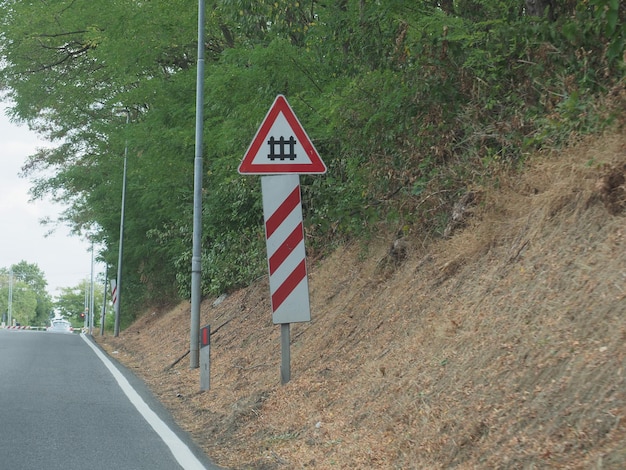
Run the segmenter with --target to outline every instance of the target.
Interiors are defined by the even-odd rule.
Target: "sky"
[[[62,287],[76,287],[82,280],[91,279],[91,246],[87,241],[71,234],[68,228],[63,225],[43,226],[39,222],[45,218],[55,219],[66,208],[50,201],[42,201],[30,202],[29,190],[31,185],[27,179],[19,176],[22,167],[28,156],[35,153],[36,149],[49,145],[40,139],[25,126],[18,126],[10,122],[6,114],[6,104],[0,102],[0,268],[7,268],[22,261],[32,264],[36,264],[43,273],[48,285],[47,290],[52,297],[58,296]],[[103,269],[97,262],[94,266],[94,280]],[[52,227],[53,233],[48,235]]]

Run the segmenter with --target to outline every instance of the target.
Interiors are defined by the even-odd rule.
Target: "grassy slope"
[[[407,259],[396,265],[387,254],[392,239],[375,241],[367,247],[347,245],[310,269],[312,323],[292,325],[292,382],[281,387],[279,328],[271,324],[266,279],[227,298],[217,306],[204,302],[202,323],[220,329],[212,337],[212,390],[199,394],[198,370],[189,371],[187,358],[168,368],[188,350],[188,303],[169,311],[146,314],[118,338],[107,337],[98,340],[119,359],[135,368],[219,465],[231,468],[596,468],[626,468],[626,211],[616,205],[609,214],[604,175],[626,173],[626,136],[616,133],[585,142],[556,155],[538,157],[520,177],[499,176],[499,189],[484,189],[467,227],[455,233],[451,239],[425,243],[417,237],[410,239]]]

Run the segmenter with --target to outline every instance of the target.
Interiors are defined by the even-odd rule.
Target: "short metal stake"
[[[282,323],[281,326],[281,382],[283,385],[289,382],[291,377],[290,362],[290,323]]]

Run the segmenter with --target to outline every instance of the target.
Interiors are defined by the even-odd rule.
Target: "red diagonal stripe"
[[[303,239],[303,226],[301,221],[292,232],[269,259],[269,270],[271,276],[276,271],[289,255],[298,245]]]
[[[297,285],[306,277],[306,268],[305,261],[304,258],[294,270],[272,295],[272,304],[273,312],[275,312],[285,300],[293,291]]]
[[[292,211],[297,207],[300,202],[300,189],[298,184],[291,193],[268,219],[266,222],[266,237],[270,238],[271,236]]]

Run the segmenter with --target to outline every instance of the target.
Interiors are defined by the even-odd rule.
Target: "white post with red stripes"
[[[289,383],[291,377],[290,358],[290,323],[310,321],[310,306],[307,274],[299,175],[292,175],[261,176],[263,206],[272,311],[274,324],[281,324],[281,384]]]
[[[272,310],[274,324],[280,324],[310,321],[310,307],[307,274],[299,175],[274,175],[261,177],[263,205]]]
[[[111,296],[115,314],[119,316],[119,298],[117,288],[117,284],[116,279],[112,279],[110,280],[111,292]]]

